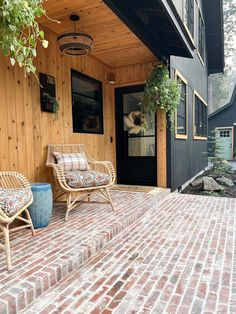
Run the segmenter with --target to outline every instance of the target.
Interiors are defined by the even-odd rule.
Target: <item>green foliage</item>
[[[35,73],[36,69],[33,63],[33,60],[36,56],[36,46],[38,41],[40,41],[43,47],[47,49],[48,43],[44,38],[44,32],[40,29],[36,19],[46,13],[42,5],[44,0],[0,0],[0,48],[5,56],[9,56],[11,63],[14,66],[16,62],[20,67],[24,67],[26,73]]]
[[[216,132],[215,130],[211,132],[212,136],[209,136],[208,139],[208,160],[212,165],[213,174],[216,175],[224,174],[225,173],[232,170],[232,168],[227,161],[220,157],[222,151],[222,147],[217,140],[217,130]]]
[[[140,103],[141,108],[142,112],[147,113],[155,113],[157,110],[159,108],[165,111],[171,123],[172,128],[173,130],[175,115],[175,111],[180,101],[180,90],[178,82],[174,81],[169,78],[169,71],[167,66],[163,64],[159,64],[154,67],[146,83],[143,96]]]
[[[207,196],[218,197],[219,195],[219,193],[211,191],[205,191],[201,192],[201,195]],[[224,190],[223,188],[222,190]]]
[[[210,110],[209,113],[218,109],[229,102],[235,85],[236,79],[236,69],[235,65],[236,61],[236,43],[235,39],[236,29],[236,0],[224,0],[224,12],[223,10],[224,18],[224,44],[225,64],[225,68],[224,73],[213,74],[209,76],[209,106]]]
[[[59,104],[56,98],[53,97],[49,94],[45,92],[42,96],[43,96],[43,101],[46,101],[53,105],[53,113],[57,114],[55,115],[57,116],[59,108]]]

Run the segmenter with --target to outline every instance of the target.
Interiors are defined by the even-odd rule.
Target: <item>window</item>
[[[205,102],[195,93],[194,98],[195,107],[194,124],[194,136],[197,137],[206,138],[207,136],[207,106]]]
[[[176,71],[176,78],[180,86],[180,102],[177,109],[176,116],[176,138],[187,138],[187,83],[185,79]]]
[[[220,137],[230,137],[230,130],[223,130],[225,131],[220,131]]]
[[[205,27],[204,22],[200,11],[199,9],[198,26],[198,52],[203,62],[204,62],[205,56]]]
[[[184,21],[189,31],[192,38],[194,38],[194,0],[186,0],[184,1],[185,5],[184,12],[185,12]]]
[[[76,71],[72,70],[71,72],[72,82],[72,98],[73,128],[73,132],[78,133],[88,133],[103,134],[103,113],[102,106],[103,108],[102,99],[102,83],[94,79]]]

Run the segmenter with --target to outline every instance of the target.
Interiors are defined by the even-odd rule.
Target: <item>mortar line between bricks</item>
[[[169,220],[169,217],[166,219]],[[189,211],[188,213],[185,214],[188,215]],[[162,257],[162,260],[164,257],[166,256]],[[159,253],[157,251],[157,254],[156,255]],[[176,206],[176,204],[173,205]],[[191,210],[192,209],[188,210],[191,211]],[[179,214],[180,213],[176,214],[179,215]],[[156,256],[153,257],[154,259],[155,257]],[[177,217],[178,217],[178,216],[177,215]],[[180,221],[180,223],[181,223],[181,222]],[[171,229],[171,226],[170,227]],[[158,268],[158,267],[157,266],[157,268]]]
[[[235,202],[229,203],[222,199],[218,201],[214,198],[201,198],[200,203],[196,205],[197,197],[191,197],[189,204],[180,200],[187,200],[187,196],[178,195],[179,204],[175,200],[176,210],[183,215],[192,208],[190,215],[192,219],[191,227],[183,230],[186,236],[181,244],[175,234],[176,226],[182,216],[176,216],[171,222],[173,229],[171,235],[175,235],[178,241],[170,236],[164,244],[160,241],[160,245],[155,245],[151,237],[155,236],[157,241],[160,237],[163,229],[154,231],[160,224],[155,221],[155,210],[144,220],[142,225],[136,222],[137,230],[139,234],[135,235],[135,227],[128,228],[123,232],[123,237],[127,237],[127,244],[123,240],[121,245],[119,241],[123,238],[118,235],[114,244],[110,243],[104,254],[101,252],[98,258],[94,257],[94,261],[88,262],[88,266],[81,274],[77,274],[62,285],[58,293],[52,294],[53,304],[48,304],[47,310],[54,314],[60,309],[64,309],[63,313],[73,313],[69,309],[72,293],[77,290],[78,283],[83,291],[87,291],[83,303],[86,307],[80,307],[80,301],[77,305],[77,313],[89,313],[94,306],[90,301],[95,302],[109,290],[104,284],[104,279],[111,278],[109,284],[111,288],[116,281],[120,279],[124,281],[123,288],[117,287],[109,297],[101,300],[106,308],[113,298],[114,304],[109,308],[117,309],[113,312],[123,314],[127,307],[135,313],[150,295],[151,288],[159,281],[157,287],[163,295],[162,299],[170,305],[165,312],[158,312],[162,307],[162,301],[154,310],[153,303],[159,295],[155,293],[151,297],[146,309],[148,313],[176,313],[175,310],[180,300],[180,295],[188,288],[186,296],[183,302],[187,307],[180,306],[181,314],[189,314],[191,309],[188,305],[192,306],[192,314],[202,307],[203,302],[193,302],[197,300],[196,293],[199,283],[199,277],[201,281],[199,297],[201,301],[207,299],[204,295],[206,286],[210,282],[209,291],[213,293],[207,300],[207,309],[213,309],[216,304],[215,290],[217,295],[221,294],[221,302],[226,304],[227,298],[235,303],[234,290],[228,290],[218,286],[223,269],[225,273],[223,286],[234,288],[232,284],[236,279],[235,274],[229,274],[232,264],[232,255],[234,263],[233,268],[236,264],[235,250],[232,246],[235,242],[235,233],[233,229],[236,221],[233,212],[235,208]],[[182,278],[180,290],[176,290],[178,294],[174,295],[172,285],[176,288],[177,278]],[[217,309],[223,311],[216,314],[227,313],[228,307],[221,303]],[[139,258],[134,254],[141,251],[146,260]],[[196,221],[202,224],[200,229],[193,228]],[[62,292],[67,294],[69,298],[60,298]],[[130,264],[128,259],[133,256],[136,260]],[[169,282],[169,276],[173,272],[175,276]],[[155,254],[155,250],[160,249],[161,244],[163,250]],[[203,211],[205,213],[204,220],[200,220]],[[160,281],[162,273],[168,275]],[[67,302],[60,308],[63,299]],[[160,220],[163,216],[159,215],[156,220]],[[69,284],[73,289],[66,290]],[[232,303],[231,313],[235,312]],[[143,245],[147,239],[146,250]],[[139,237],[142,242],[137,246]],[[80,296],[80,290],[74,296]],[[98,308],[94,313],[101,313]],[[162,206],[164,211],[169,207]],[[166,288],[161,287],[167,282]],[[130,296],[125,300],[126,293]],[[96,285],[91,288],[91,282]],[[163,236],[163,242],[165,239],[166,232]],[[166,229],[170,224],[166,222]],[[199,213],[196,218],[195,211]],[[176,255],[171,251],[175,249]],[[121,279],[122,273],[126,275]],[[114,311],[108,310],[106,314]],[[163,262],[159,262],[161,257]],[[113,271],[115,276],[111,276]],[[147,233],[151,234],[149,238]],[[192,271],[195,266],[195,272]]]
[[[30,282],[30,283],[34,288],[34,294],[35,296],[35,292],[36,286],[34,281],[34,283]],[[42,288],[42,282],[40,278],[39,277],[40,282],[41,286],[40,284],[41,288]],[[141,203],[141,199],[140,202],[138,203]],[[12,297],[13,297],[13,296],[12,295]]]
[[[208,241],[207,238],[210,235],[208,234],[210,233],[206,232],[199,251],[199,255],[201,252],[201,250],[206,243],[208,243],[208,248],[210,247],[211,241],[212,240]],[[202,270],[200,271],[199,278],[197,282],[197,284],[198,286],[201,280],[201,277],[203,273],[205,268],[204,267],[206,264],[207,259],[207,255],[206,255],[204,260],[202,263]],[[207,219],[209,214],[210,218],[210,219],[214,218],[214,214],[216,213],[220,214],[220,213],[215,207],[214,210],[210,211],[210,209],[207,213],[206,217]],[[210,227],[212,222],[213,221],[209,220],[207,228],[208,231]],[[214,228],[211,233],[211,239],[213,238],[214,234]],[[196,289],[195,294],[196,297],[197,295],[198,289]],[[198,260],[198,256],[194,259],[197,260]],[[193,272],[194,274],[194,269],[191,273],[192,276]],[[203,300],[203,303],[205,303],[205,300]],[[207,203],[205,207],[207,208]],[[191,276],[190,276],[189,281],[191,278]],[[216,222],[215,227],[217,224]],[[191,304],[193,305],[192,302]],[[203,312],[203,309],[202,310]]]
[[[86,268],[86,264],[82,266],[79,270],[82,270],[85,266]],[[127,233],[129,231],[127,229],[123,231]],[[161,215],[165,215],[167,213],[161,213]],[[140,222],[136,221],[135,224],[137,224]],[[154,208],[150,208],[150,210],[154,210]],[[106,282],[109,281],[109,277],[106,281]],[[82,298],[83,297],[83,293],[80,297]],[[173,211],[174,209],[174,204],[173,206]],[[111,245],[112,245],[112,243],[108,243]],[[121,237],[121,234],[118,236]],[[91,287],[93,284],[92,282]],[[134,232],[136,232],[135,229]],[[141,219],[143,218],[142,216]],[[134,230],[134,225],[133,228]],[[169,219],[168,217],[167,219]],[[105,285],[105,282],[104,283]]]
[[[165,226],[165,224],[164,223],[169,220],[169,217],[166,217],[165,221],[161,221],[163,222],[159,225],[163,225],[164,228]],[[175,209],[175,204],[172,204],[174,205],[170,207],[174,209],[173,210]],[[177,216],[180,214],[176,212],[175,215]],[[119,292],[118,290],[115,295],[114,294],[114,298],[116,294],[117,295]],[[139,242],[140,241],[139,237],[136,242]],[[120,278],[124,275],[122,273],[119,278]],[[163,212],[163,215],[166,215],[166,212]],[[95,306],[95,307],[98,306],[98,301]],[[134,235],[136,232],[136,230],[134,230]],[[132,263],[135,263],[135,259],[134,261]],[[147,231],[148,233],[151,231]],[[135,249],[137,250],[140,248]],[[155,232],[155,230],[152,231]],[[165,231],[168,232],[168,230]],[[149,236],[151,236],[150,233]],[[129,265],[131,266],[133,264]],[[148,264],[147,267],[149,266]],[[171,201],[170,199],[169,201]],[[130,234],[129,236],[131,236]],[[144,217],[143,218],[144,220]],[[170,227],[171,229],[171,226]],[[145,243],[145,240],[144,241]],[[121,260],[121,257],[120,258]],[[118,282],[118,279],[117,280]],[[108,305],[109,307],[109,304]]]
[[[166,241],[161,245],[164,245],[164,243],[167,242],[170,237],[172,237],[172,233],[176,232],[174,231],[177,230],[178,230],[178,234],[177,232],[176,235],[175,240],[177,237],[181,232],[184,227],[184,225],[182,229],[179,228],[179,225],[181,225],[183,220],[185,219],[185,216],[182,216],[181,220],[180,220],[173,231],[169,235],[165,240]],[[155,269],[158,269],[160,264],[166,256],[167,252],[168,253],[168,249],[167,251],[164,255],[163,254],[160,260],[159,258],[159,262]],[[160,248],[153,257],[150,261],[151,262],[158,254],[161,248]],[[180,212],[176,212],[177,214],[175,218],[176,221],[178,217],[182,214]],[[152,294],[153,291],[157,289],[156,288],[155,285],[152,290],[151,288],[150,294]],[[184,214],[187,216],[188,216],[191,211],[191,209],[189,209],[189,211]],[[167,230],[166,234],[167,233],[168,234],[169,229],[173,228],[172,227],[172,223]],[[166,220],[169,221],[169,217],[168,216]],[[174,208],[176,205],[177,204],[174,204]],[[155,247],[152,249],[155,250]],[[157,246],[159,243],[158,241]],[[147,269],[149,266],[148,264]],[[173,239],[172,243],[174,241]],[[161,239],[160,240],[161,242]],[[127,310],[128,312],[128,309]]]
[[[180,244],[186,235],[186,233],[189,233],[193,235],[195,230],[198,230],[199,226],[198,225],[203,219],[204,221],[208,218],[207,217],[204,212],[203,212],[201,216],[197,218],[197,221],[193,219],[192,223],[188,226],[186,231],[183,235],[180,240]],[[169,278],[170,279],[174,272],[176,266],[182,257],[183,253],[184,254],[187,247],[189,243],[192,239],[192,237],[191,236],[184,246],[180,255],[175,264],[175,266],[171,272]],[[187,264],[188,259],[189,259],[191,254],[189,254],[187,259],[185,261],[185,265],[183,266],[183,270]],[[162,294],[161,292],[156,302],[156,303],[161,300],[161,299]],[[197,237],[196,240],[193,242],[191,250],[192,251],[197,240]],[[175,290],[173,286],[173,290],[170,299],[175,294]],[[167,285],[167,281],[162,289],[162,293]],[[184,228],[188,225],[187,222],[186,223],[183,227]],[[197,217],[197,210],[194,218]],[[172,258],[175,254],[175,251],[172,255]],[[195,225],[195,226],[192,230],[192,226]],[[184,293],[183,296],[184,298]],[[165,308],[167,305],[166,303],[166,305]]]
[[[221,273],[220,281],[220,285],[222,288],[223,284],[223,278],[225,266],[226,258],[226,254],[227,246],[229,238],[229,222],[231,222],[231,214],[229,213],[227,222],[227,226],[225,238],[226,239],[224,244],[224,248],[223,263],[223,269]],[[216,294],[217,297],[216,302],[217,308],[218,308],[220,296],[220,293]],[[231,262],[231,269],[230,274],[231,272],[230,279],[231,281],[232,271],[232,260]],[[230,208],[230,213],[232,209],[231,210],[231,205]],[[226,210],[225,211],[226,213]]]
[[[136,224],[139,224],[140,222],[140,220],[141,220],[145,217],[144,216],[138,221],[137,221],[132,225],[132,229],[135,229]],[[128,231],[127,229],[130,229],[130,227],[125,230],[124,229],[124,233],[123,235],[123,231],[121,235],[120,233],[117,238],[120,237],[124,236],[125,233],[129,232]],[[124,275],[122,274],[121,273],[120,277],[117,278],[117,281]],[[107,283],[110,279],[109,278],[104,282],[104,286],[106,283],[106,281]],[[80,270],[83,270],[84,266],[85,267],[87,266],[85,265],[81,267]],[[154,207],[152,208],[150,208],[150,210],[154,210],[156,208]],[[161,215],[165,215],[167,213],[161,213]],[[120,261],[122,258],[122,256],[120,256],[119,259]],[[132,231],[135,233],[136,231],[137,230]],[[112,245],[112,241],[111,243],[108,244],[111,245]],[[83,293],[81,296],[82,299],[83,295]],[[94,283],[91,284],[91,285],[92,286]],[[124,254],[126,254],[125,251]],[[173,208],[174,210],[174,205]],[[97,304],[99,301],[98,299],[98,301]],[[96,303],[95,306],[97,305]],[[159,207],[159,204],[158,205]],[[130,237],[130,234],[129,235]]]
[[[204,263],[203,264],[202,270],[199,277],[197,287],[194,294],[196,298],[197,296],[198,290],[199,284],[200,284],[203,273],[206,268],[205,268],[207,261],[207,256],[210,254],[208,254],[205,259]],[[213,263],[215,266],[215,262],[219,246],[219,241],[221,237],[220,238],[222,228],[222,224],[220,224],[221,227],[218,233],[217,232],[217,237],[218,241],[217,242],[217,246],[215,250],[215,254]],[[216,229],[214,229],[212,233],[212,237],[208,244],[209,249],[208,250],[209,253],[211,243],[214,236],[215,230]],[[206,304],[206,300],[207,299],[203,300],[203,305],[202,312],[204,309]],[[207,235],[207,232],[204,238],[204,242],[203,240],[201,248],[202,247],[205,241],[205,239]],[[219,215],[221,214],[220,207],[217,214]],[[218,224],[216,218],[216,222],[215,227],[216,228]],[[211,282],[210,281],[208,287],[210,287]],[[206,299],[207,297],[207,292],[206,294]],[[217,210],[217,208],[214,209]],[[225,211],[224,212],[225,214]],[[213,271],[212,272],[213,274]]]
[[[221,201],[220,203],[219,210],[219,215],[222,209],[223,211],[223,215],[222,220],[224,223],[226,219],[226,224],[221,223],[219,232],[217,232],[217,246],[213,261],[212,260],[212,265],[215,265],[216,261],[217,253],[219,247],[220,237],[222,230],[222,229],[225,225],[227,226],[226,231],[225,237],[224,248],[224,252],[225,250],[226,245],[227,241],[227,237],[228,223],[229,218],[227,218],[227,212],[225,206],[221,206],[224,205]],[[209,293],[211,293],[210,291],[210,287],[211,281],[207,287],[205,305],[204,310],[206,310],[207,301]],[[219,281],[219,287],[220,289],[221,281],[223,275],[224,257],[223,259],[223,264],[221,268],[221,273]],[[211,278],[214,270],[212,266],[211,271]],[[216,306],[217,304],[217,300],[215,305]],[[211,240],[210,244],[212,242]],[[214,232],[215,234],[215,229]],[[216,295],[217,297],[217,292]],[[217,226],[217,223],[216,224]]]
[[[214,237],[217,226],[217,220],[219,219],[218,216],[220,216],[220,211],[219,209],[218,211],[216,206],[211,212],[211,217],[214,218],[214,216],[212,216],[216,213],[218,215],[217,218],[215,218],[215,223],[213,228],[211,234],[209,241],[208,242],[207,238],[209,234],[210,233],[206,232],[203,243],[204,245],[206,240],[207,246],[207,254],[205,260],[202,264],[202,269],[200,273],[198,283],[198,287],[201,281],[202,276],[206,268],[207,260],[208,255],[209,257],[210,246],[212,242],[213,237]],[[201,312],[203,311],[206,303],[206,299],[204,299],[203,302],[203,307]],[[211,226],[212,220],[210,220],[209,223],[209,227]],[[196,289],[196,295],[198,291],[198,288]],[[180,307],[181,301],[178,307],[178,310]],[[182,301],[184,297],[184,293],[183,296],[181,300]],[[185,293],[187,289],[187,287],[186,286]],[[211,283],[209,283],[208,288],[210,284]],[[206,295],[207,297],[207,292]],[[207,206],[206,207],[207,209]]]
[[[152,258],[149,263],[146,267],[145,270],[143,270],[142,274],[145,273],[146,269],[151,266],[150,265],[151,261],[155,259],[156,255],[158,255],[160,251],[161,247]],[[162,239],[160,239],[157,243],[156,241],[156,246],[151,249],[153,251],[155,251],[157,245],[158,247],[159,243]],[[175,220],[179,217],[180,213],[179,212],[175,212]],[[169,217],[167,217],[165,221],[162,222],[164,228],[165,226],[166,221],[169,221]],[[168,234],[168,232],[172,227],[172,225],[171,225],[168,227],[170,228],[165,230],[165,233]],[[162,242],[162,245],[164,245],[165,241],[166,243],[171,235],[169,235],[169,238],[168,236],[163,244]],[[163,255],[160,261],[165,257],[165,255]],[[140,241],[139,238],[138,238],[136,242],[138,242]],[[134,282],[136,282],[141,278],[136,278],[138,279]],[[142,252],[145,251],[146,248],[144,248]],[[175,204],[173,205],[174,209],[175,209]],[[176,229],[178,229],[178,226],[176,226]],[[155,230],[153,230],[153,233],[155,233]],[[152,235],[153,234],[150,234],[150,238]],[[181,224],[181,221],[178,223]],[[144,242],[145,244],[145,240],[144,238]],[[127,310],[128,311],[129,311],[128,307]],[[185,214],[188,215],[188,213]],[[184,218],[185,217],[181,218],[184,219]],[[161,232],[161,231],[162,230],[158,231]],[[148,231],[147,231],[148,233],[150,232]],[[164,236],[163,234],[162,236]],[[166,215],[166,212],[165,213]],[[128,295],[127,296],[128,298]]]
[[[234,281],[233,283],[233,278],[235,274],[236,266],[236,205],[235,203],[233,211],[234,213],[233,218],[234,216],[233,240],[233,251],[232,262],[233,262],[231,274],[230,283],[231,283],[230,285],[229,302],[228,313],[231,313],[231,307],[232,309],[231,303],[232,305],[232,300],[233,292],[232,294],[233,287]],[[236,309],[236,303],[235,305],[235,311]],[[236,290],[236,287],[235,288]],[[236,302],[236,299],[235,300]]]
[[[206,220],[206,222],[209,215],[208,227],[207,228],[207,233],[206,231],[204,238],[202,246],[203,245],[204,245],[206,241],[207,244],[208,250],[211,242],[211,240],[209,242],[207,239],[208,235],[209,237],[209,233],[208,231],[211,226],[212,222],[212,216],[213,218],[216,211],[217,213],[217,209],[215,207],[213,211],[212,209],[211,211],[210,207],[206,215],[205,214]],[[180,310],[183,300],[189,285],[189,281],[184,289],[184,290],[179,303],[177,307],[177,313],[181,314]],[[202,269],[200,273],[199,277],[200,279],[202,275],[204,270],[204,266],[206,265],[207,256],[206,255],[205,261],[202,266]],[[214,229],[216,225],[216,223],[215,223],[214,227],[211,233],[211,238],[212,240],[212,238],[214,234]],[[204,204],[204,208],[206,208],[207,210],[207,205],[209,201],[209,198],[208,201],[206,204]],[[203,227],[204,229],[204,225],[203,223]],[[195,260],[197,260],[196,257]],[[219,212],[218,213],[219,215]]]
[[[134,224],[140,220],[146,213],[154,207],[158,205],[159,207],[159,202],[161,202],[161,203],[165,201],[165,199],[163,199],[160,201],[153,199],[154,197],[155,199],[155,195],[151,195],[150,198],[152,204],[154,200],[155,201],[155,205],[152,205],[150,204],[151,207],[140,216],[134,220],[132,218],[133,222],[132,223],[124,227],[122,225],[122,230],[116,235],[112,237],[112,239],[107,242],[103,247],[95,252],[95,255],[91,256],[93,257],[101,252],[101,250],[111,243],[112,243],[112,241],[128,229]],[[89,261],[91,257],[90,258],[86,260],[80,265],[73,269],[72,272],[78,267],[83,267],[83,263],[84,264]],[[67,276],[64,277],[64,278],[58,281],[57,280],[57,284],[60,284],[60,281],[64,279],[66,279]],[[130,222],[131,217],[126,217],[125,221],[126,220]],[[143,199],[141,199],[138,204],[139,206],[143,201]],[[55,285],[51,287],[52,289],[55,288]],[[137,203],[134,205],[137,206]],[[166,199],[168,196],[167,194]],[[135,212],[134,217],[136,214]],[[47,290],[45,293],[48,292]],[[68,276],[70,274],[69,272]],[[37,302],[37,299],[36,300]]]

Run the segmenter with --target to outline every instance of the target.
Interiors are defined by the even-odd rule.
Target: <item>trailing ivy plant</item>
[[[44,92],[42,96],[42,100],[51,104],[53,109],[53,113],[55,114],[56,118],[58,118],[59,104],[56,98],[45,92]]]
[[[165,111],[171,124],[172,130],[174,126],[175,115],[175,111],[180,101],[180,88],[178,82],[170,79],[169,76],[169,71],[167,65],[163,64],[159,64],[154,66],[146,83],[143,96],[140,102],[142,112],[147,113],[156,113],[157,109],[159,108]]]
[[[36,56],[36,46],[39,40],[43,47],[47,49],[48,43],[44,36],[44,32],[40,30],[39,25],[36,19],[45,14],[45,11],[43,7],[43,0],[0,0],[0,48],[5,56],[9,56],[11,63],[14,66],[16,62],[20,67],[24,67],[26,73],[35,73],[36,69],[33,63],[33,61]]]

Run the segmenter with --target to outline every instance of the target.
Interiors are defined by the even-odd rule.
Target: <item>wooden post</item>
[[[166,188],[167,186],[167,153],[166,132],[166,115],[164,111],[159,109],[157,111],[157,186],[159,187]]]

